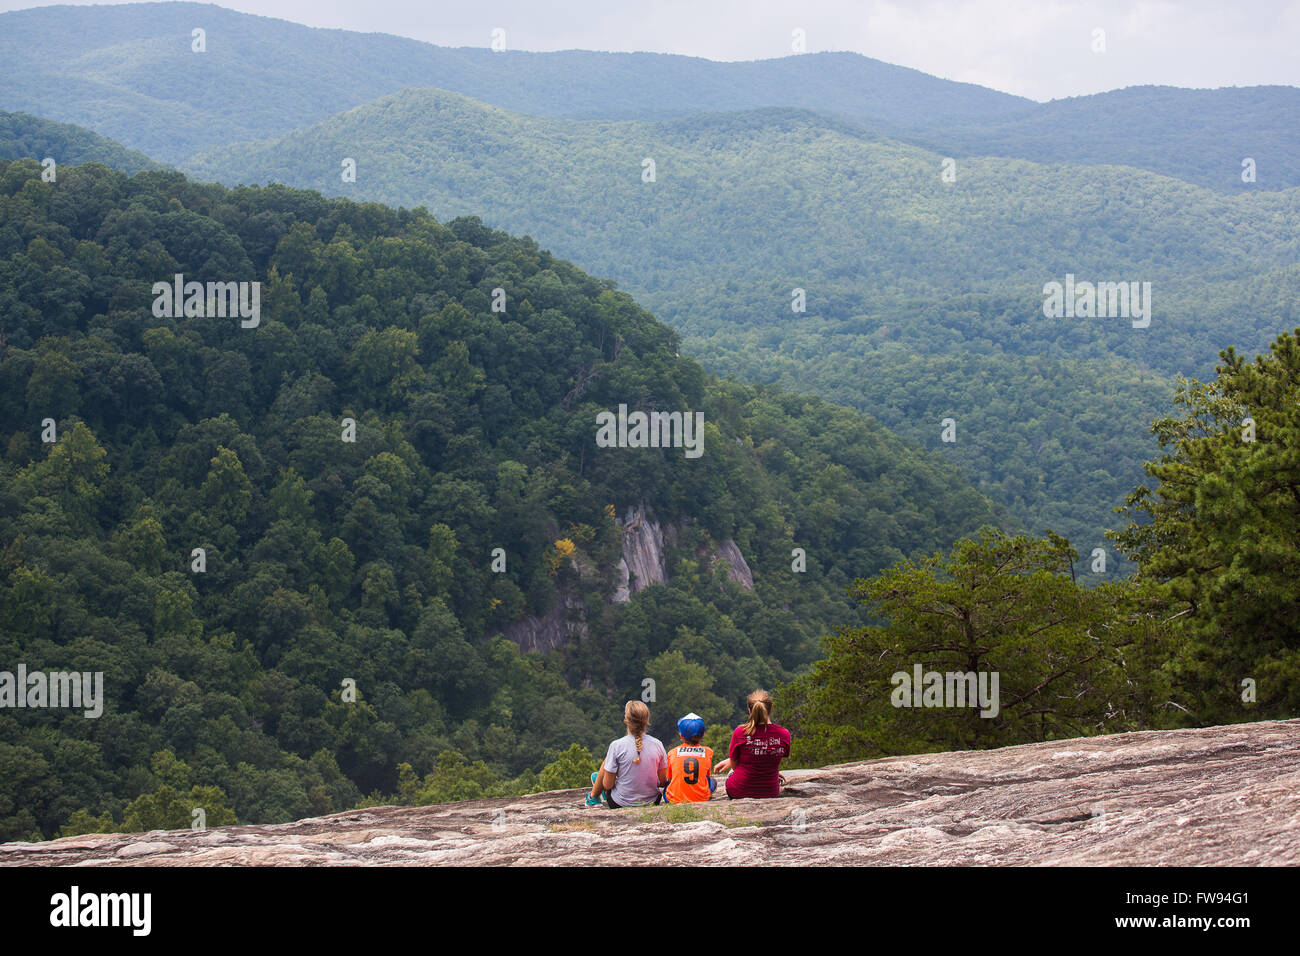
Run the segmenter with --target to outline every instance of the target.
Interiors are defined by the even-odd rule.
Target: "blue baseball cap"
[[[685,738],[690,739],[699,737],[703,735],[706,728],[706,724],[704,720],[693,712],[681,718],[677,723],[677,728],[680,734]]]

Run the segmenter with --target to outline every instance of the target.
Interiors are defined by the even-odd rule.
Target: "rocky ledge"
[[[613,811],[581,808],[581,791],[556,791],[523,797],[419,807],[379,807],[278,825],[234,826],[206,830],[80,836],[46,842],[0,844],[0,865],[489,865],[664,864],[777,865],[877,864],[1300,865],[1300,719],[1177,731],[1158,731],[1066,740],[998,749],[888,758],[788,773],[782,798]]]

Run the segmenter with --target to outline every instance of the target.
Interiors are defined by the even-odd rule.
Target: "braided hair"
[[[649,710],[644,702],[636,700],[626,702],[624,721],[630,734],[635,737],[637,754],[632,763],[640,763],[643,744],[643,737],[648,727],[650,715]]]

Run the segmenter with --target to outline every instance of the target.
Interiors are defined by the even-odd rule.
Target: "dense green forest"
[[[820,657],[819,636],[858,619],[847,590],[853,580],[942,547],[1000,516],[940,455],[912,449],[866,416],[814,399],[713,378],[679,352],[678,336],[623,294],[536,247],[464,217],[442,225],[423,210],[401,211],[281,187],[228,189],[159,170],[128,176],[100,165],[60,166],[56,182],[43,182],[37,161],[0,162],[0,379],[4,448],[0,471],[0,660],[36,671],[103,671],[106,702],[98,719],[59,709],[7,710],[0,724],[0,839],[123,826],[188,825],[189,807],[205,806],[210,820],[281,821],[377,801],[579,784],[591,766],[583,760],[618,733],[621,703],[657,683],[656,730],[667,735],[678,712],[694,709],[723,730],[754,686],[777,686]],[[619,406],[704,412],[704,454],[692,459],[676,448],[597,448],[596,414]],[[667,553],[668,582],[612,601],[622,534],[614,517],[639,504],[680,530]],[[259,317],[159,317],[153,285],[184,281],[261,283]],[[525,653],[500,634],[513,622],[563,603],[586,636],[554,651]],[[731,538],[753,571],[754,589],[737,584],[713,555]],[[493,548],[504,549],[505,570],[493,570]]]
[[[1282,333],[1254,362],[1230,348],[1223,351],[1213,380],[1181,380],[1174,397],[1176,411],[1151,423],[1161,453],[1144,467],[1148,481],[1125,496],[1125,527],[1112,538],[1141,567],[1135,576],[1082,587],[1071,570],[1074,556],[1068,542],[1055,534],[1036,540],[988,529],[922,561],[908,560],[852,587],[870,623],[839,629],[826,640],[826,656],[781,690],[781,699],[795,733],[794,760],[813,765],[894,754],[991,747],[1099,733],[1294,718],[1300,706],[1300,506],[1300,334]],[[989,678],[975,706],[926,706],[922,693],[900,693],[900,675],[974,673]],[[998,690],[986,694],[995,674]]]
[[[1154,584],[1176,623],[1182,640],[1180,680],[1196,691],[1198,705],[1193,719],[1202,724],[1240,721],[1245,701],[1257,715],[1287,719],[1300,710],[1300,516],[1300,329],[1279,335],[1265,353],[1251,361],[1231,347],[1223,351],[1213,380],[1181,380],[1175,398],[1176,412],[1152,423],[1162,453],[1146,466],[1148,480],[1127,496],[1123,510],[1128,522],[1113,538],[1141,567],[1141,578]]]
[[[872,579],[855,582],[853,592],[881,623],[841,629],[826,641],[827,656],[781,691],[795,734],[792,759],[813,766],[900,753],[977,749],[1089,735],[1175,726],[1195,703],[1193,690],[1174,677],[1182,646],[1167,619],[1170,611],[1148,580],[1132,579],[1082,587],[1068,569],[1076,557],[1063,538],[1011,538],[996,529],[983,529],[978,536],[960,542],[951,553],[903,563]],[[973,698],[980,706],[925,705],[910,693],[898,693],[899,676],[917,673],[975,673],[986,681]],[[1248,719],[1240,708],[1235,719]]]
[[[1049,166],[985,158],[958,161],[955,183],[942,181],[943,156],[872,136],[812,113],[777,109],[656,123],[557,120],[512,113],[445,92],[420,90],[398,94],[272,142],[213,149],[189,165],[194,174],[231,183],[277,181],[397,204],[423,204],[442,217],[475,212],[616,280],[682,334],[685,348],[711,370],[748,381],[777,383],[864,410],[915,443],[941,451],[1034,534],[1056,529],[1090,553],[1114,527],[1114,503],[1141,478],[1141,463],[1156,451],[1145,424],[1165,410],[1177,373],[1205,374],[1223,344],[1257,349],[1300,319],[1300,242],[1290,224],[1300,217],[1300,190],[1230,197],[1135,170]],[[1151,326],[1136,329],[1128,318],[1050,319],[1043,316],[1043,285],[1071,274],[1082,279],[1151,282]],[[956,443],[940,443],[940,422],[951,416],[958,424]],[[340,159],[356,161],[356,182],[343,182]],[[655,182],[642,178],[645,157],[655,160]],[[804,289],[807,311],[795,312],[794,289]]]

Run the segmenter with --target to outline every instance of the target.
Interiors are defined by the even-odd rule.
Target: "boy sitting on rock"
[[[700,744],[706,729],[705,721],[693,712],[678,720],[677,726],[682,744],[668,752],[667,757],[669,781],[666,786],[665,799],[669,804],[709,801],[717,783],[711,777],[713,750]]]

